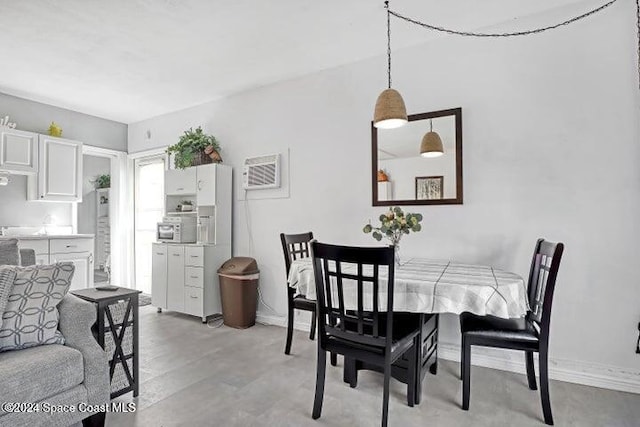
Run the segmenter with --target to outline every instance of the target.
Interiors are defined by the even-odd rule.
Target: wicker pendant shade
[[[406,124],[408,120],[405,104],[403,99],[399,92],[392,88],[391,73],[391,38],[390,23],[389,2],[385,0],[385,7],[387,11],[387,33],[388,85],[388,89],[386,89],[378,96],[375,107],[374,114],[373,124],[376,128],[387,129],[391,129],[400,127]]]
[[[421,156],[431,158],[442,156],[444,154],[443,145],[442,141],[440,137],[436,132],[430,131],[424,135],[423,139],[422,139],[420,152]]]
[[[390,88],[383,91],[379,96],[375,105],[374,120],[374,125],[376,128],[389,129],[396,128],[402,126],[408,122],[405,104],[403,99],[399,92]]]

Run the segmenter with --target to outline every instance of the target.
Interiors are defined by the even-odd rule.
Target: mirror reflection
[[[405,126],[394,129],[373,129],[374,177],[374,205],[417,204],[462,204],[462,163],[461,108],[409,116],[409,121]]]

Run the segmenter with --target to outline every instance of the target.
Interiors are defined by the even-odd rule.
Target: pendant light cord
[[[395,17],[410,23],[432,30],[460,36],[479,37],[508,37],[523,36],[541,33],[545,31],[555,29],[572,23],[584,19],[605,9],[617,2],[619,0],[611,0],[606,3],[596,8],[575,17],[556,24],[530,30],[502,33],[484,33],[468,31],[463,31],[451,29],[422,22],[405,16],[397,12],[389,10],[387,5],[388,13]],[[637,5],[640,0],[636,0]]]
[[[391,75],[391,39],[390,18],[391,14],[390,13],[389,5],[389,1],[385,1],[385,7],[387,11],[387,48],[388,70],[388,88],[391,88],[392,84]]]
[[[389,79],[389,87],[391,87],[391,75],[390,40],[390,15],[406,22],[431,30],[453,35],[484,38],[501,38],[532,35],[559,28],[568,25],[586,18],[598,13],[608,8],[619,0],[610,0],[600,6],[574,17],[555,24],[533,29],[512,32],[498,33],[487,33],[457,30],[427,23],[408,17],[389,8],[389,2],[385,0],[385,7],[387,11],[388,45]],[[640,90],[640,0],[635,0],[636,9],[637,29],[638,44],[637,55],[638,86]]]

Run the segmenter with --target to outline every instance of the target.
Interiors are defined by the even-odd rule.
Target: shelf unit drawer
[[[75,238],[77,239],[50,239],[50,253],[70,253],[89,252],[93,252],[93,239]]]
[[[203,289],[189,286],[184,286],[184,304],[185,312],[188,314],[201,317],[203,316],[204,307],[203,298]]]
[[[185,286],[195,287],[199,288],[203,288],[204,278],[204,269],[201,267],[185,267]]]
[[[201,246],[186,246],[186,256],[185,265],[191,266],[202,267],[204,266],[203,259],[204,261],[204,248]]]
[[[18,245],[20,249],[33,249],[36,255],[47,255],[48,257],[49,251],[49,239],[44,239],[42,240],[19,240]]]

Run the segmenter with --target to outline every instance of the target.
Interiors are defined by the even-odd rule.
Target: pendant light
[[[385,7],[387,10],[387,43],[388,73],[388,89],[385,89],[379,96],[375,106],[374,119],[373,123],[376,128],[389,129],[397,128],[405,125],[408,121],[405,104],[403,99],[399,92],[391,88],[391,44],[390,21],[389,2],[385,0]]]
[[[435,132],[433,130],[432,120],[430,118],[430,131],[424,135],[423,139],[422,139],[420,152],[421,156],[428,158],[433,158],[441,156],[444,154],[443,145],[442,141],[439,135]]]

